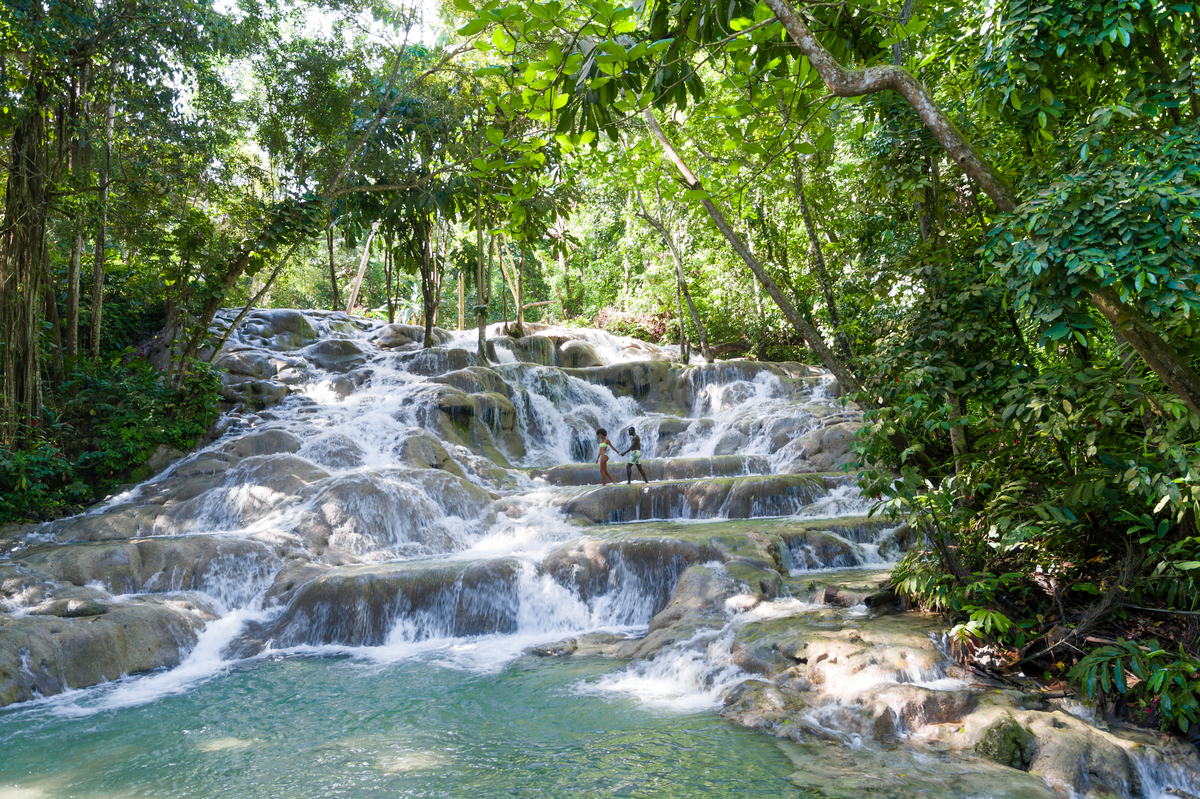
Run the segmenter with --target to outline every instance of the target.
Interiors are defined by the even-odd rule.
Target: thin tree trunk
[[[482,198],[478,200],[476,217],[478,262],[477,267],[477,290],[475,311],[477,318],[478,339],[477,344],[477,353],[482,360],[487,361],[486,338],[486,323],[488,300],[488,288],[485,284],[484,266],[485,262],[483,227]],[[488,255],[490,267],[490,252]]]
[[[84,212],[81,208],[76,221],[76,229],[68,264],[66,322],[66,355],[68,360],[74,359],[79,351],[79,335],[81,280],[81,264],[86,224]],[[76,187],[87,191],[90,177],[90,144],[85,147],[81,141],[79,129],[85,125],[86,118],[83,111],[88,79],[88,66],[84,64],[74,85],[67,115],[75,129],[72,133],[70,147],[70,167]]]
[[[90,350],[92,357],[98,357],[100,352],[104,281],[105,277],[109,185],[111,174],[111,146],[115,117],[115,104],[110,98],[105,114],[105,157],[101,180],[99,199],[100,203],[100,217],[98,222],[93,267],[93,279],[91,303]]]
[[[659,212],[658,218],[652,217],[648,212],[639,192],[635,192],[641,211],[640,216],[657,231],[667,246],[675,266],[678,292],[686,299],[690,314],[697,330],[697,337],[701,352],[706,362],[711,364],[714,360],[707,338],[704,326],[688,290],[682,258],[668,229],[663,218],[661,194],[656,185],[656,194]],[[680,316],[681,336],[683,323],[682,310]]]
[[[432,227],[427,219],[422,219],[421,225],[410,230],[414,253],[417,257],[420,272],[423,304],[424,348],[428,349],[434,346],[432,331],[440,295],[439,287],[436,280],[436,261],[432,248]]]
[[[388,322],[390,324],[394,324],[393,281],[394,261],[393,246],[394,244],[392,232],[389,230],[385,237],[385,252],[384,256],[385,276],[385,298]]]
[[[53,383],[60,385],[63,381],[65,372],[64,365],[62,331],[57,305],[57,293],[53,273],[51,269],[49,248],[43,249],[44,276],[45,282],[44,286],[47,322],[51,331],[53,350],[50,377]]]
[[[956,165],[990,197],[999,211],[1010,212],[1019,204],[1014,189],[996,168],[982,157],[930,97],[923,84],[905,69],[892,65],[879,65],[851,70],[844,68],[820,42],[793,8],[789,0],[764,0],[826,85],[828,92],[834,97],[856,97],[889,90],[901,94]],[[1135,309],[1123,303],[1112,288],[1106,286],[1087,291],[1091,302],[1111,323],[1117,325],[1140,356],[1165,384],[1184,401],[1193,412],[1200,416],[1200,377],[1153,329],[1150,323]]]
[[[965,425],[964,414],[961,398],[956,392],[946,392],[946,399],[949,412],[950,431],[949,431],[956,470],[961,472],[965,465],[961,460],[969,453],[969,444]]]
[[[328,259],[332,293],[332,309],[336,311],[341,307],[339,296],[336,268],[333,225],[332,220],[327,231],[327,237]]]
[[[802,166],[797,159],[795,166],[795,189],[800,212],[806,229],[810,247],[810,256],[820,284],[834,331],[835,340],[843,358],[849,360],[851,356],[849,343],[841,327],[841,323],[831,282],[820,244],[819,236],[808,205],[804,189]]]
[[[828,347],[821,336],[799,313],[771,276],[761,265],[735,231],[730,227],[723,214],[712,201],[705,197],[701,202],[718,229],[746,264],[789,322],[805,340],[822,362],[838,380],[844,391],[861,392],[862,387],[857,378],[836,356]],[[650,129],[658,140],[668,158],[675,164],[691,190],[703,191],[702,184],[667,138],[650,109],[645,109],[644,116]]]
[[[372,225],[365,242],[360,262],[347,304],[346,312],[349,314],[357,301],[361,286],[369,260],[370,254],[370,247],[377,232],[380,224],[380,220],[375,220]]]
[[[677,312],[678,326],[678,345],[680,348],[680,360],[683,365],[688,365],[690,361],[690,352],[689,343],[685,333],[682,294],[681,283],[678,279],[677,274],[676,287]]]
[[[84,219],[82,213],[77,222],[76,232],[68,262],[67,284],[66,331],[66,352],[68,360],[75,358],[78,353],[78,339],[80,304],[81,260],[84,243]]]
[[[520,245],[520,259],[517,276],[517,296],[516,300],[517,312],[517,324],[522,335],[525,335],[524,281],[526,254],[525,243],[522,241]]]
[[[515,304],[519,303],[518,297],[519,291],[516,279],[515,280],[516,265],[508,254],[507,246],[502,239],[499,248],[499,263],[506,290],[512,297]],[[504,295],[502,292],[502,302],[504,302]],[[505,320],[507,323],[506,312],[505,312]]]
[[[460,268],[458,272],[458,323],[457,328],[460,332],[465,329],[465,290],[463,273]]]

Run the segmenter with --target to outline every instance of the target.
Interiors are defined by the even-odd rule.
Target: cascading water
[[[71,718],[104,727],[129,706],[167,726],[202,696],[224,703],[264,673],[263,696],[281,696],[290,672],[306,686],[302,699],[325,713],[355,713],[335,695],[369,684],[372,697],[411,708],[416,699],[381,686],[379,674],[402,673],[439,686],[458,708],[473,695],[528,695],[526,652],[602,652],[635,659],[629,667],[542,665],[558,706],[619,707],[623,725],[641,704],[687,712],[727,705],[738,720],[739,696],[772,668],[752,643],[772,624],[795,624],[817,636],[871,618],[874,587],[853,588],[900,555],[906,532],[865,517],[869,507],[839,468],[847,461],[858,412],[837,402],[826,376],[797,364],[718,363],[684,368],[676,351],[596,332],[546,328],[517,341],[490,330],[491,363],[477,356],[475,331],[435,331],[437,348],[423,350],[420,330],[320,312],[258,311],[232,333],[217,362],[228,369],[223,436],[84,516],[43,525],[0,568],[0,610],[39,635],[47,612],[81,635],[71,646],[96,646],[103,635],[139,636],[153,656],[116,663],[107,673],[41,665],[32,642],[18,653],[8,677],[0,661],[0,701],[19,703],[0,717],[0,729],[33,720],[31,741],[72,735]],[[511,771],[474,783],[471,769],[553,746],[559,729],[514,750],[510,731],[480,744],[506,754],[468,754],[419,730],[393,746],[365,719],[352,725],[370,740],[345,749],[372,753],[359,764],[331,757],[358,776],[291,788],[298,795],[428,789],[428,775],[445,773],[451,787],[438,795],[495,795]],[[822,679],[833,703],[795,710],[805,731],[864,746],[862,693],[880,689],[964,691],[935,648],[928,657],[885,643],[890,666],[863,669],[852,679],[829,667],[773,677],[783,687]],[[198,723],[198,747],[169,755],[194,764],[191,780],[218,779],[194,758],[248,757],[279,732],[259,719],[243,719],[248,731],[227,728],[215,717]],[[635,429],[652,483],[598,488],[595,430],[598,426],[622,449]],[[45,797],[109,791],[109,783],[66,769],[61,780],[30,781],[0,764],[0,796]],[[1184,790],[1195,773],[1150,759],[1136,761],[1140,784]],[[682,796],[723,795],[685,766],[677,774]],[[586,770],[564,781],[534,767],[544,783],[589,790]],[[13,761],[26,777],[37,752],[24,746]],[[901,710],[887,730],[912,737]],[[658,779],[648,775],[627,792],[650,792]],[[326,762],[320,751],[277,762]],[[1002,796],[1045,796],[1026,784]],[[172,664],[173,668],[121,679],[119,674]],[[224,793],[255,795],[235,778]],[[728,795],[755,795],[756,786],[740,785]],[[792,641],[788,663],[807,662]],[[132,779],[127,769],[113,768],[111,780]],[[626,755],[641,758],[650,735]],[[815,795],[835,795],[836,778]]]

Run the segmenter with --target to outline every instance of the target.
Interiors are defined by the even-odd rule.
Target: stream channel
[[[78,797],[439,796],[886,797],[1108,797],[1159,799],[1200,796],[1200,764],[1194,749],[1149,733],[1106,727],[1080,706],[982,684],[945,658],[938,619],[899,611],[880,583],[913,536],[874,517],[842,469],[861,416],[821,371],[801,365],[737,362],[681,367],[676,351],[589,330],[542,329],[522,340],[491,334],[487,361],[474,354],[474,334],[435,330],[437,348],[422,349],[422,330],[333,314],[276,310],[249,314],[220,353],[228,409],[211,444],[183,458],[160,452],[151,477],[85,514],[25,529],[0,563],[0,799]],[[637,429],[650,482],[599,488],[595,431],[601,425],[620,449]],[[624,481],[626,459],[614,456],[612,472]]]

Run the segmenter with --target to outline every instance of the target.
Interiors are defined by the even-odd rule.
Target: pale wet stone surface
[[[202,615],[182,610],[148,599],[106,606],[107,612],[76,617],[52,615],[30,615],[16,618],[0,613],[0,706],[29,700],[39,696],[51,696],[70,688],[80,688],[159,668],[177,665],[196,641],[198,631],[206,620]]]
[[[1196,756],[1152,736],[1091,726],[1036,697],[986,686],[948,660],[934,639],[945,630],[941,618],[897,611],[885,571],[861,567],[913,545],[913,531],[863,517],[865,505],[845,490],[861,411],[835,401],[838,391],[812,366],[737,361],[682,367],[662,348],[585,332],[529,324],[519,339],[489,329],[489,360],[478,357],[473,338],[436,329],[427,350],[423,328],[356,319],[334,312],[254,311],[220,355],[227,401],[242,406],[214,428],[215,443],[93,514],[12,532],[14,560],[0,562],[0,705],[181,662],[206,622],[231,608],[268,608],[226,647],[228,658],[299,645],[370,646],[517,632],[535,596],[541,613],[604,611],[605,623],[640,633],[580,632],[533,647],[543,657],[607,656],[654,664],[712,645],[709,666],[737,673],[720,700],[728,720],[794,741],[852,743],[867,760],[901,744],[960,761],[961,772],[1022,781],[1031,796],[1134,796],[1145,752],[1190,766]],[[644,466],[654,483],[598,487],[595,429],[604,425],[620,447],[633,424],[648,450]],[[879,789],[879,775],[863,773],[845,780]],[[978,796],[986,782],[967,780],[962,795]],[[621,457],[609,463],[616,477],[627,477]],[[800,509],[836,518],[793,516]]]

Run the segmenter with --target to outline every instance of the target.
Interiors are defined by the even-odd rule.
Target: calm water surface
[[[766,797],[809,795],[789,781],[793,763],[773,739],[723,722],[712,710],[690,713],[645,708],[630,697],[594,695],[580,689],[621,665],[598,660],[548,661],[522,657],[495,674],[479,674],[425,662],[368,665],[345,658],[291,657],[245,664],[180,694],[137,707],[103,709],[105,689],[0,712],[0,798],[19,799],[66,797],[446,797],[549,796]]]

